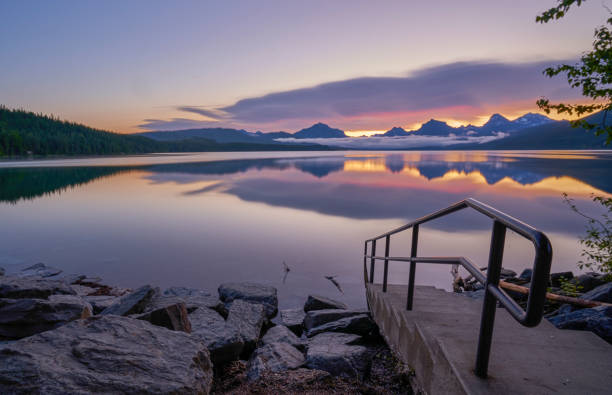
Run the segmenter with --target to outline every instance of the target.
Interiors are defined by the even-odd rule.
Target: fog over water
[[[281,307],[300,306],[308,293],[317,293],[340,299],[354,306],[364,306],[362,241],[467,197],[474,197],[542,230],[550,237],[554,248],[553,271],[573,270],[580,257],[579,237],[584,233],[584,220],[562,203],[561,194],[566,191],[583,210],[596,215],[598,209],[590,201],[591,193],[608,196],[612,193],[612,154],[604,151],[438,152],[383,152],[215,153],[56,160],[0,163],[0,265],[11,270],[40,261],[71,272],[102,276],[107,282],[132,288],[148,282],[162,287],[177,285],[213,289],[226,281],[259,281],[278,287]],[[419,255],[468,256],[480,265],[486,265],[492,221],[471,211],[464,211],[428,224],[421,229]],[[530,266],[533,256],[529,242],[509,233],[503,266],[519,271]],[[417,268],[417,283],[450,289],[450,267],[420,264]],[[392,255],[408,255],[410,232],[392,239]],[[390,278],[393,283],[407,283],[407,271],[404,263],[391,263]],[[336,275],[345,293],[341,295],[323,275]],[[283,260],[292,268],[283,284]],[[379,264],[376,277],[382,278]]]

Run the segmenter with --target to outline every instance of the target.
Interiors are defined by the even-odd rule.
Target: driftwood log
[[[581,299],[567,296],[559,295],[547,292],[546,295],[546,299],[558,302],[571,304],[584,307],[589,308],[600,306],[612,306],[612,304],[603,302]],[[529,294],[529,288],[518,285],[501,280],[499,283],[500,287],[506,289],[524,294]]]

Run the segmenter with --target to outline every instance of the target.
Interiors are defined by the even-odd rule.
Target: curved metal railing
[[[497,300],[522,325],[532,327],[538,325],[542,318],[546,292],[548,286],[552,256],[552,248],[547,236],[529,225],[472,198],[468,198],[443,209],[418,219],[406,225],[365,241],[364,256],[364,283],[374,283],[375,260],[384,260],[383,279],[383,292],[387,292],[388,262],[393,261],[410,262],[407,303],[407,309],[412,311],[415,279],[416,263],[449,264],[457,264],[462,266],[478,281],[484,285],[485,293],[482,312],[475,370],[477,376],[486,377],[487,373]],[[471,208],[493,220],[493,224],[486,277],[478,267],[465,257],[417,257],[419,225],[466,208]],[[526,311],[521,308],[499,285],[502,266],[506,229],[510,229],[533,243],[535,250],[535,256],[532,269],[533,270]],[[391,236],[407,230],[412,229],[411,257],[395,257],[389,256]],[[385,238],[385,256],[376,256],[376,242]],[[368,277],[367,260],[370,259],[370,269]],[[368,245],[372,246],[368,255]]]

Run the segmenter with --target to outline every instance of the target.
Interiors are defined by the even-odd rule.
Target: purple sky
[[[453,123],[478,122],[495,111],[510,117],[536,110],[534,101],[543,94],[555,99],[574,99],[580,95],[567,89],[563,79],[549,80],[540,73],[545,66],[577,57],[590,47],[595,26],[604,23],[607,13],[600,2],[591,1],[572,11],[565,19],[544,25],[534,23],[536,14],[554,5],[553,0],[395,2],[347,1],[290,2],[261,0],[256,2],[148,1],[36,1],[0,2],[0,52],[0,104],[46,113],[98,127],[122,132],[207,126],[294,131],[321,120],[344,130],[385,130],[393,126],[411,127],[432,117]]]

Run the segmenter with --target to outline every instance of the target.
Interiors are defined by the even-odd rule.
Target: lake
[[[562,193],[568,193],[584,211],[596,214],[598,209],[590,200],[590,194],[610,196],[612,192],[612,155],[610,151],[416,152],[350,152],[300,152],[210,153],[0,162],[0,265],[9,271],[41,261],[69,272],[101,277],[109,283],[132,288],[148,283],[164,287],[178,285],[215,290],[219,283],[233,281],[258,281],[278,287],[280,308],[301,306],[309,292],[327,295],[359,308],[365,305],[362,263],[363,241],[470,196],[497,208],[545,232],[551,240],[554,252],[552,271],[574,270],[580,257],[579,237],[584,233],[585,219],[572,212],[562,200]],[[486,266],[492,221],[473,211],[464,210],[421,227],[419,256],[469,256],[477,265]],[[533,251],[528,242],[509,231],[503,265],[518,272],[532,265]],[[449,266],[418,264],[417,283],[451,289],[451,278]],[[394,262],[390,264],[390,283],[407,283],[407,263]],[[410,232],[393,240],[391,255],[409,255]],[[325,276],[335,275],[345,294],[341,294]],[[285,279],[282,261],[291,268]],[[378,281],[382,277],[379,263],[376,274]]]

